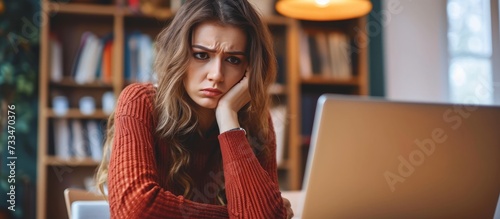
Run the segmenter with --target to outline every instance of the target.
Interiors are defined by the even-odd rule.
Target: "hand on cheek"
[[[221,98],[218,103],[217,109],[215,110],[220,110],[225,108],[225,110],[230,110],[236,112],[238,112],[244,105],[250,101],[250,95],[248,89],[248,73],[246,73],[244,77],[238,82],[225,94]]]
[[[248,86],[249,81],[248,77],[249,73],[247,71],[242,79],[238,82],[225,94],[220,99],[216,108],[216,115],[219,126],[221,132],[226,129],[222,126],[227,126],[227,130],[232,128],[239,127],[237,112],[250,101],[250,94],[248,90]]]

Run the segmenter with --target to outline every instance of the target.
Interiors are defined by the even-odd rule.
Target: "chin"
[[[207,109],[215,110],[217,106],[218,105],[214,105],[202,106],[204,105],[200,106]]]
[[[199,100],[194,102],[196,103],[196,104],[201,107],[207,109],[215,109],[217,107],[218,101],[214,100]]]

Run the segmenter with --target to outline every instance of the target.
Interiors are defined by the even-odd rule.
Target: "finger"
[[[288,218],[293,218],[294,214],[292,209],[290,208],[287,209],[287,214]]]
[[[247,68],[245,72],[245,77],[247,77],[248,78],[250,74],[250,68]]]
[[[283,198],[283,202],[285,207],[291,207],[291,204],[289,200],[285,198]]]
[[[284,206],[288,208],[292,207],[290,206],[292,205],[288,202],[289,203],[284,203]]]

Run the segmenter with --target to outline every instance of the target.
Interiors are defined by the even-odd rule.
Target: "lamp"
[[[372,7],[370,0],[281,0],[276,3],[276,10],[285,16],[303,20],[325,21],[332,20],[341,20],[354,18],[363,16],[367,14],[371,11]]]

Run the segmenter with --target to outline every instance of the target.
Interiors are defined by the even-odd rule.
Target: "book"
[[[331,71],[330,54],[328,48],[328,41],[327,34],[324,32],[319,32],[314,35],[315,40],[316,40],[320,65],[320,71],[314,73],[318,73],[322,76],[326,76],[327,78],[330,74],[331,76]]]
[[[55,156],[61,159],[62,159],[66,160],[71,158],[71,154],[70,147],[71,144],[70,139],[69,124],[67,119],[54,119],[53,123],[54,129],[54,137],[55,149],[54,147]]]
[[[76,71],[74,75],[74,79],[76,83],[81,84],[89,83],[95,81],[96,71],[98,64],[99,54],[102,50],[102,42],[97,36],[90,32],[83,33],[86,35],[85,42],[77,64]]]
[[[51,34],[50,39],[50,44],[51,50],[50,48],[51,62],[51,81],[58,82],[62,80],[63,76],[63,60],[62,47],[61,43],[57,37],[55,35]]]
[[[89,36],[94,35],[90,32],[84,32],[81,37],[79,46],[77,52],[77,53],[73,62],[71,73],[71,77],[74,79],[76,75],[77,70],[80,59],[86,43]]]
[[[137,12],[140,10],[140,0],[127,0],[128,2],[128,6],[132,11]]]
[[[328,45],[330,57],[330,68],[331,66],[330,75],[331,77],[337,79],[350,79],[352,75],[351,64],[351,56],[350,43],[348,38],[345,34],[338,32],[332,32],[328,34]]]
[[[102,48],[99,52],[98,64],[96,70],[96,74],[95,79],[107,84],[111,84],[112,82],[111,73],[112,75],[111,69],[112,71],[111,64],[112,66],[111,60],[112,50],[113,36],[112,34],[108,34],[101,39]]]
[[[93,120],[91,120],[86,122],[87,129],[88,147],[90,150],[90,156],[93,160],[97,161],[101,161],[102,159],[102,143],[103,135],[104,134],[100,133],[97,121]]]
[[[318,44],[315,37],[311,36],[309,36],[307,37],[309,52],[311,67],[311,73],[309,74],[313,75],[320,74],[322,70],[321,71],[322,61],[321,55],[318,48]]]
[[[124,66],[124,79],[129,82],[135,81],[136,79],[137,72],[138,52],[138,39],[137,39],[140,34],[140,32],[136,31],[126,34],[124,44],[125,54],[124,61],[125,59]]]
[[[152,66],[153,68],[154,54],[154,44],[150,36],[137,31],[135,31],[126,35],[125,52],[124,75],[124,79],[129,82],[155,82]]]
[[[73,156],[78,159],[81,159],[89,157],[88,156],[86,149],[86,144],[84,138],[84,131],[82,123],[82,121],[78,119],[72,119],[71,122],[71,133],[72,139],[71,144],[73,151]]]
[[[147,82],[152,81],[152,76],[153,56],[154,52],[153,51],[153,44],[151,39],[149,35],[145,34],[141,34],[137,36],[138,41],[137,68],[137,81],[140,82]]]
[[[300,33],[299,37],[299,45],[300,73],[302,78],[308,78],[312,76],[313,74],[312,63],[311,59],[313,58],[312,56],[312,52],[309,46],[309,41],[310,37],[302,30]]]
[[[286,114],[287,110],[286,109],[286,105],[279,105],[271,108],[270,113],[273,124],[274,129],[276,136],[276,155],[277,165],[281,164],[284,158],[284,153],[286,146],[285,147],[286,141],[286,129],[287,123]]]
[[[101,81],[105,83],[110,84],[112,83],[112,75],[113,77],[112,70],[112,62],[113,40],[111,40],[107,42],[106,43],[103,50],[102,65],[101,72],[102,70]]]
[[[344,33],[333,31],[329,32],[322,31],[308,34],[302,32],[299,41],[299,47],[301,52],[299,56],[300,60],[300,70],[302,79],[317,75],[327,78],[342,79],[340,80],[351,79],[353,75],[353,69],[352,57],[357,58],[351,49],[352,43],[348,36]]]

